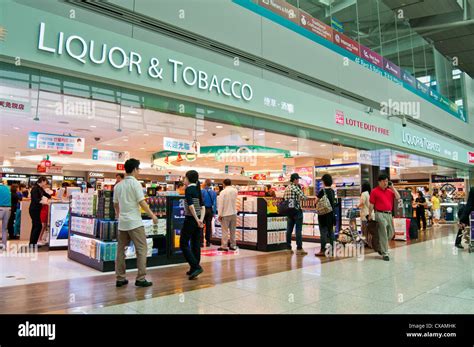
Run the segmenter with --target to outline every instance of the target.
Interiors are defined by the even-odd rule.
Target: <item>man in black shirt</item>
[[[418,228],[421,229],[421,220],[423,223],[423,231],[426,231],[426,225],[427,223],[425,213],[425,208],[427,205],[425,197],[423,196],[423,192],[419,191],[418,196],[415,201],[416,205],[416,216]]]

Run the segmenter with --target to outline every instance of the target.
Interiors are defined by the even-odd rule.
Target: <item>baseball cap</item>
[[[301,179],[301,178],[298,173],[293,173],[292,175],[291,173],[290,180],[291,182],[297,179]]]

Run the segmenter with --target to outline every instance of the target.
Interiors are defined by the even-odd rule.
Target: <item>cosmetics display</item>
[[[238,247],[262,251],[271,251],[284,249],[286,246],[286,232],[287,224],[286,217],[278,215],[276,206],[282,200],[278,198],[263,197],[245,196],[244,197],[239,195],[237,201],[236,238]],[[217,245],[221,244],[222,228],[217,218],[216,220],[211,239],[211,242]]]

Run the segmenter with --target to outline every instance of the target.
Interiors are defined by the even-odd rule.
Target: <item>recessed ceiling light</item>
[[[138,112],[133,109],[132,107],[128,112],[129,113],[134,114],[138,114]]]
[[[280,144],[282,142],[278,141],[277,140],[276,144]]]
[[[221,129],[224,127],[220,125],[217,125],[216,127],[217,129]]]
[[[92,125],[89,126],[92,128],[96,128],[98,126]]]
[[[326,144],[322,144],[319,146],[324,147],[326,146]]]
[[[147,148],[142,148],[144,147],[140,148],[141,150],[145,150]]]
[[[297,139],[293,139],[292,142],[297,142],[298,140]]]
[[[144,134],[144,136],[149,136],[149,134]]]
[[[14,130],[19,130],[21,128],[17,127],[13,127]]]

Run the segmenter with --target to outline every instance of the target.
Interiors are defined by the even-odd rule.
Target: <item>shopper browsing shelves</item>
[[[327,212],[325,213],[318,211],[318,220],[321,238],[321,247],[320,252],[315,255],[317,256],[332,256],[333,252],[332,248],[335,243],[334,227],[336,223],[336,219],[334,213],[336,204],[334,191],[331,187],[333,182],[331,175],[325,174],[321,177],[324,187],[318,193],[316,202],[317,206],[321,199],[327,200]]]
[[[388,241],[394,237],[394,230],[392,214],[394,203],[394,199],[400,199],[400,196],[398,192],[393,186],[392,182],[389,182],[388,176],[385,174],[380,174],[378,178],[378,186],[372,190],[370,197],[369,220],[372,220],[372,214],[375,209],[375,220],[378,224],[378,230],[380,246],[381,251],[378,253],[383,256],[383,260],[389,261]]]
[[[440,200],[438,196],[438,192],[436,191],[434,191],[431,200],[432,204],[433,218],[434,226],[439,226],[440,214]]]
[[[360,199],[360,203],[358,206],[359,210],[360,208],[360,212],[361,226],[363,235],[367,238],[367,221],[369,213],[370,205],[370,199],[371,187],[369,182],[364,182],[361,187],[361,191],[362,191]],[[374,215],[372,215],[372,218],[374,218]]]
[[[126,277],[125,249],[132,240],[136,250],[138,272],[137,275],[135,285],[139,287],[147,287],[153,284],[146,280],[147,244],[145,230],[142,221],[140,207],[144,210],[149,217],[152,218],[154,225],[158,224],[158,218],[153,214],[145,200],[142,186],[136,179],[139,173],[140,161],[132,158],[125,162],[126,177],[121,183],[115,186],[113,198],[116,215],[119,221],[117,238],[116,273],[117,279],[116,286],[121,287],[128,284]]]
[[[224,188],[220,194],[218,198],[218,210],[219,220],[221,224],[222,228],[222,238],[221,247],[217,250],[222,251],[228,251],[227,247],[229,239],[229,232],[230,234],[230,250],[234,251],[237,249],[236,242],[236,226],[237,212],[236,205],[238,192],[231,184],[231,180],[226,178],[223,182]]]
[[[205,227],[205,233],[206,247],[210,247],[211,243],[212,223],[216,210],[216,204],[217,196],[216,192],[212,188],[212,181],[209,179],[205,179],[205,186],[202,192],[202,199],[205,206],[205,215],[204,219]],[[204,245],[204,235],[201,235],[201,247],[205,246]]]
[[[302,235],[303,213],[301,207],[301,201],[306,198],[299,184],[299,179],[301,178],[297,173],[293,173],[290,177],[290,184],[285,190],[283,199],[291,202],[289,203],[292,205],[291,214],[287,216],[287,249],[292,252],[292,245],[291,245],[293,229],[295,229],[297,248],[297,255],[307,255],[307,252],[304,251],[302,243]]]
[[[203,271],[202,267],[200,265],[200,260],[201,254],[200,239],[203,226],[203,222],[205,214],[205,207],[203,203],[199,180],[199,175],[195,170],[191,170],[186,173],[184,182],[186,186],[184,203],[185,211],[185,218],[181,232],[180,239],[180,247],[186,260],[190,264],[190,269],[187,273],[190,280],[196,279]]]
[[[427,223],[425,213],[425,208],[427,207],[427,203],[425,197],[423,196],[423,192],[419,191],[418,196],[415,201],[416,205],[416,217],[418,229],[421,229],[421,220],[423,224],[423,231],[426,231],[426,227]]]

